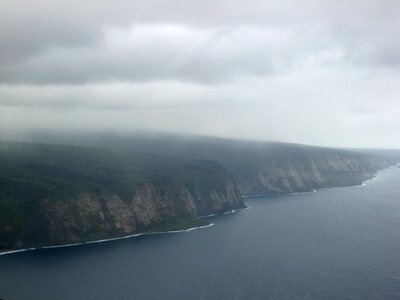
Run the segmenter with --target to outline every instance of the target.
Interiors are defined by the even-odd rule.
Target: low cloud
[[[23,3],[4,1],[0,16],[0,126],[2,132],[18,129],[29,130],[33,128],[113,130],[158,129],[191,133],[258,139],[269,139],[334,146],[400,147],[399,118],[400,40],[396,37],[400,29],[399,2],[390,0],[346,1],[255,1],[250,4],[239,1],[106,1],[97,2],[34,0]]]

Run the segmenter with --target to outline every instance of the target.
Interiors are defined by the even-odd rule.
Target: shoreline
[[[202,229],[214,226],[214,222],[209,224],[180,230],[175,230],[159,232],[155,232],[139,233],[118,237],[106,239],[95,240],[86,242],[66,244],[50,246],[36,247],[20,249],[12,250],[8,251],[0,252],[0,256],[10,254],[22,252],[32,251],[46,249],[63,248],[80,246],[90,244],[101,243],[113,241],[118,240],[133,238],[141,236],[152,235],[171,234],[188,232],[199,229]]]
[[[138,233],[125,236],[118,237],[106,239],[96,240],[85,242],[59,245],[39,247],[35,248],[36,247],[5,251],[3,252],[0,251],[0,256],[9,254],[45,249],[72,247],[79,246],[89,244],[100,243],[131,238],[148,235],[168,234],[188,232],[195,230],[200,229],[206,228],[214,226],[214,223],[210,223],[210,224],[188,228],[188,229],[166,231],[162,232],[156,232]],[[379,172],[389,168],[398,167],[397,164],[381,170],[379,170],[370,178],[365,180],[360,184],[343,186],[339,186],[325,187],[317,189],[313,189],[312,191],[299,192],[279,193],[266,194],[254,195],[244,195],[240,197],[244,199],[247,198],[256,198],[277,196],[288,195],[295,195],[311,193],[315,193],[321,189],[335,188],[352,187],[357,187],[364,186],[370,181],[377,179]],[[242,208],[235,209],[222,213],[213,214],[202,216],[197,217],[197,219],[201,219],[213,217],[217,216],[221,216],[235,213],[241,210],[246,210],[251,208],[245,203],[246,207]]]
[[[180,233],[189,232],[194,230],[207,228],[215,225],[215,223],[208,223],[210,224],[199,226],[191,227],[187,229],[175,230],[155,232],[149,232],[139,233],[118,237],[106,239],[95,240],[86,242],[66,244],[50,246],[36,247],[12,250],[1,252],[0,250],[0,256],[10,254],[45,249],[62,248],[79,246],[89,244],[108,242],[118,240],[133,238],[141,236],[151,235],[168,234]],[[202,219],[217,216],[221,216],[235,213],[241,210],[250,209],[245,203],[246,207],[242,208],[234,209],[233,210],[221,213],[202,216],[197,217],[197,219]]]

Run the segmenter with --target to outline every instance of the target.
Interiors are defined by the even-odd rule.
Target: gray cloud
[[[210,84],[231,80],[240,75],[245,74],[264,76],[272,73],[285,71],[299,61],[307,60],[317,56],[328,60],[333,57],[323,57],[324,52],[337,55],[341,53],[329,39],[315,40],[315,31],[299,34],[295,30],[249,26],[241,27],[221,27],[203,30],[178,25],[156,24],[142,24],[126,28],[109,28],[105,30],[102,41],[93,47],[54,48],[34,57],[3,67],[0,71],[0,80],[7,83],[58,84],[62,83],[73,84],[92,82],[123,81],[140,81],[177,79],[187,81],[195,81]],[[309,41],[309,47],[304,46]]]
[[[348,1],[344,4],[331,1],[307,1],[300,3],[296,1],[283,1],[279,3],[255,0],[254,5],[245,5],[239,1],[203,1],[199,2],[173,1],[168,4],[164,1],[151,1],[145,5],[140,1],[102,1],[97,6],[89,2],[75,2],[33,1],[23,4],[7,3],[0,17],[2,27],[0,51],[3,63],[0,74],[0,81],[10,83],[74,83],[116,80],[148,80],[166,78],[211,82],[223,79],[227,80],[239,73],[266,74],[284,68],[294,60],[305,60],[320,53],[340,49],[343,53],[343,59],[375,66],[399,66],[400,41],[395,37],[400,27],[398,1]]]
[[[0,12],[0,130],[40,128],[78,128],[127,130],[138,129],[162,129],[181,132],[246,138],[271,139],[325,145],[391,147],[400,147],[399,118],[400,41],[397,37],[400,27],[400,9],[398,0],[338,1],[253,1],[249,3],[235,0],[205,1],[137,1],[133,0],[71,1],[32,0],[21,2],[4,0]]]

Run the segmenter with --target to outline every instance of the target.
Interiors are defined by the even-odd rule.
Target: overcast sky
[[[222,1],[124,0],[68,1],[0,0],[0,137],[8,132],[35,129],[87,129],[125,131],[140,129],[161,130],[239,138],[276,140],[327,146],[400,148],[400,0],[338,0]]]

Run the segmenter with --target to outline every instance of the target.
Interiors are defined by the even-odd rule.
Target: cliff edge
[[[150,155],[141,155],[95,148],[77,147],[54,145],[14,143],[1,143],[0,151],[0,250],[77,243],[124,236],[137,233],[183,229],[208,224],[198,216],[221,213],[245,207],[238,190],[230,174],[218,163],[207,161],[181,160]]]

